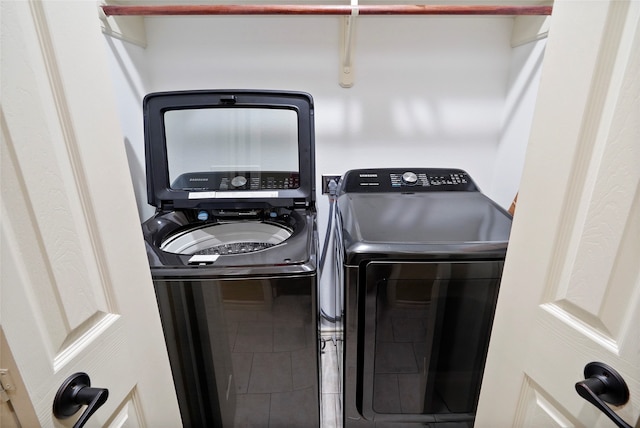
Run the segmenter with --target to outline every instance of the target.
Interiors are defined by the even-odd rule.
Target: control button
[[[413,185],[417,183],[418,179],[417,175],[413,172],[407,171],[402,175],[402,179],[403,183],[410,185]]]
[[[235,188],[244,186],[247,182],[247,179],[243,176],[235,176],[231,181],[232,186],[237,187]]]

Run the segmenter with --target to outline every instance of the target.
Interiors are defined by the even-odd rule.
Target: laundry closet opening
[[[331,232],[328,228],[330,203],[327,197],[320,194],[323,173],[341,175],[350,169],[375,167],[458,168],[468,172],[482,192],[507,210],[518,192],[546,42],[547,16],[471,15],[440,16],[366,15],[360,11],[356,19],[344,14],[254,15],[160,16],[105,16],[105,46],[111,62],[111,69],[141,223],[155,214],[147,200],[142,99],[152,92],[212,89],[291,90],[313,95],[315,128],[315,182],[318,235],[320,245]],[[321,332],[329,337],[337,332],[334,320],[341,316],[333,273],[335,263],[328,261],[318,277],[319,309],[327,316],[321,319]],[[350,87],[342,84],[346,53],[352,79]],[[289,239],[274,229],[276,245]],[[324,389],[328,400],[336,399],[338,390]],[[166,243],[168,249],[179,254],[182,245]],[[171,237],[179,241],[181,231]],[[269,243],[270,236],[260,240]],[[197,248],[194,253],[209,249]]]

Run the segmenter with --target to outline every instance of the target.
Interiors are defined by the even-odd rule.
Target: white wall
[[[146,50],[134,44],[124,42],[106,35],[105,42],[113,79],[123,133],[123,140],[126,150],[139,213],[141,221],[150,217],[154,212],[154,207],[147,204],[144,147],[144,138],[142,100],[146,93],[150,92],[148,69],[146,65]]]
[[[106,37],[117,85],[126,136],[139,161],[143,160],[141,101],[146,92],[165,90],[215,88],[286,89],[307,91],[314,96],[316,103],[316,164],[318,180],[321,173],[342,173],[350,168],[377,166],[449,166],[467,169],[484,191],[507,207],[513,196],[513,188],[504,185],[495,172],[504,168],[509,177],[519,178],[519,169],[507,160],[516,147],[526,147],[526,132],[517,133],[530,118],[531,95],[536,93],[520,81],[538,82],[526,64],[533,44],[514,49],[509,46],[513,19],[497,17],[359,17],[354,48],[355,85],[348,89],[338,86],[340,17],[227,17],[171,17],[146,19],[148,47],[144,49]],[[136,163],[133,173],[137,189],[138,184],[141,161]],[[320,214],[324,204],[319,200]]]
[[[491,186],[486,190],[486,194],[505,208],[509,206],[517,192],[519,187],[521,173],[524,165],[525,155],[540,79],[540,74],[546,43],[546,39],[516,47],[512,51],[508,91],[503,110],[502,133],[497,150],[493,176]]]
[[[318,194],[318,225],[322,244],[328,212],[328,201],[319,191],[321,174],[341,174],[350,169],[364,167],[455,167],[467,170],[485,193],[507,209],[517,192],[537,89],[544,42],[538,42],[514,48],[510,46],[513,19],[502,17],[359,17],[356,24],[353,57],[354,87],[346,89],[339,86],[340,30],[341,17],[279,16],[155,17],[146,19],[147,48],[143,49],[107,38],[120,104],[142,221],[154,212],[146,203],[141,104],[145,92],[190,89],[275,89],[307,91],[314,97],[316,110],[316,174]]]
[[[354,58],[355,85],[348,90],[338,86],[340,19],[335,17],[248,17],[180,18],[150,18],[147,23],[148,42],[147,55],[153,91],[196,88],[253,88],[302,90],[313,94],[316,104],[316,168],[318,176],[323,173],[342,173],[351,168],[378,166],[453,166],[468,169],[484,189],[490,187],[494,160],[501,132],[501,115],[507,88],[511,49],[509,43],[513,20],[504,18],[361,17],[357,22]]]

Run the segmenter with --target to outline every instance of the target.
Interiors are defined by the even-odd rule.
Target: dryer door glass
[[[474,418],[489,340],[503,262],[447,263],[400,262],[371,262],[366,269],[365,328],[363,347],[360,351],[363,359],[363,412],[370,417],[383,414],[396,416],[421,414],[430,420],[436,415],[438,420],[469,421]]]

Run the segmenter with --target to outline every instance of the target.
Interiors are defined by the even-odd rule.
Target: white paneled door
[[[605,363],[617,370],[626,381],[630,390],[630,400],[625,406],[612,406],[613,410],[631,426],[639,426],[640,400],[640,2],[617,0],[555,0],[553,14],[532,130],[498,305],[476,421],[477,427],[613,427],[613,422],[576,393],[574,384],[582,380],[585,364],[595,361]]]
[[[84,409],[63,422],[53,417],[52,404],[59,386],[75,372],[87,372],[94,387],[109,389],[109,399],[91,418],[87,426],[180,427],[179,413],[137,215],[121,132],[119,128],[95,1],[1,1],[2,151],[1,256],[0,321],[7,343],[0,352],[11,355],[19,372],[12,375],[23,382],[7,391],[22,426],[71,426]],[[35,415],[36,423],[27,415]]]
[[[92,1],[1,1],[2,161],[0,323],[12,357],[20,372],[21,386],[8,392],[18,415],[34,415],[41,426],[71,426],[74,419],[59,422],[52,414],[53,399],[60,384],[73,372],[87,372],[94,387],[109,388],[109,398],[90,420],[88,426],[175,427],[181,424],[143,245],[98,20],[97,4]],[[640,86],[640,1],[556,0],[532,131],[476,422],[479,427],[612,426],[611,422],[573,390],[587,362],[602,361],[617,369],[630,386],[631,402],[614,410],[633,427],[640,416]]]

